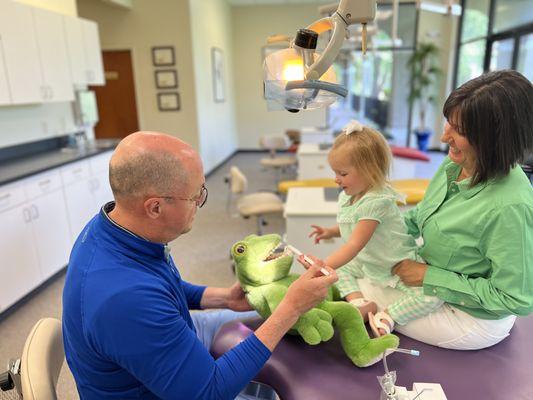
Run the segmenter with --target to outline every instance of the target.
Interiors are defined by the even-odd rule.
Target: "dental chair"
[[[60,320],[52,318],[45,318],[38,321],[32,329],[26,340],[21,359],[15,360],[10,360],[7,371],[0,375],[0,398],[16,399],[33,400],[57,400],[56,386],[61,368],[65,357],[62,340],[62,329]]]
[[[232,166],[230,169],[230,173],[226,180],[229,185],[229,191],[226,209],[229,213],[233,195],[240,195],[236,201],[236,208],[238,212],[243,218],[247,219],[255,216],[257,224],[257,234],[262,235],[262,227],[267,224],[264,219],[264,215],[275,214],[282,214],[284,209],[283,202],[276,194],[269,192],[258,192],[245,194],[248,184],[248,180],[238,167]]]
[[[281,156],[277,155],[277,151],[285,151],[289,149],[291,145],[287,136],[277,135],[265,135],[260,138],[260,147],[269,151],[269,157],[262,158],[260,162],[263,167],[274,169],[276,184],[277,185],[280,180],[281,173],[286,171],[287,169],[295,166],[297,162],[296,158],[292,156]]]
[[[396,385],[411,389],[414,382],[440,383],[448,400],[463,399],[533,399],[533,381],[530,376],[533,365],[533,347],[530,342],[533,329],[533,316],[518,318],[509,336],[497,345],[481,350],[460,351],[440,348],[422,343],[395,332],[400,337],[400,348],[420,350],[419,358],[395,352],[387,357],[388,368],[397,372]],[[281,400],[319,399],[324,400],[355,399],[379,399],[381,390],[376,377],[384,375],[384,365],[380,362],[368,368],[359,368],[353,365],[343,352],[339,338],[337,333],[331,340],[316,346],[307,345],[300,337],[287,335],[282,339],[265,365],[253,381],[272,387]],[[246,321],[233,321],[226,324],[217,333],[210,351],[213,356],[217,358],[244,340],[263,322],[260,318]],[[421,394],[416,400],[431,398]]]

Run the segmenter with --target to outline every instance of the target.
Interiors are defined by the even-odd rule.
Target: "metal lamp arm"
[[[347,33],[346,31],[347,25],[341,17],[336,12],[332,17],[324,18],[315,22],[307,27],[307,28],[313,30],[319,34],[329,30],[333,29],[332,36],[324,51],[316,61],[311,65],[306,74],[305,79],[308,80],[318,80],[326,71],[331,65],[337,56],[341,48]]]

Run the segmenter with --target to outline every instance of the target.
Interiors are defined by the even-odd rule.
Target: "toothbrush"
[[[295,254],[295,255],[299,256],[303,255],[305,261],[311,265],[315,265],[314,261],[305,255],[299,250],[294,247],[294,246],[287,244],[286,246],[288,250]],[[327,276],[331,275],[329,271],[322,267],[320,270],[323,275]]]

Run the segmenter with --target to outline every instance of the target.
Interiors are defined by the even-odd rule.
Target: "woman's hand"
[[[310,239],[314,236],[314,243],[317,244],[321,241],[319,240],[328,239],[334,237],[334,234],[330,228],[323,227],[315,225],[310,225],[313,229],[313,230],[309,235]]]
[[[428,267],[426,263],[421,263],[411,260],[407,259],[400,262],[394,266],[391,273],[397,275],[404,284],[408,286],[422,286],[426,271]]]
[[[242,289],[238,281],[236,283],[227,289],[227,308],[234,311],[249,311],[253,309],[248,302]]]

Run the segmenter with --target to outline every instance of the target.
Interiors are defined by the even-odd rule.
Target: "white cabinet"
[[[2,37],[0,33],[0,105],[6,105],[11,103],[11,98],[8,85],[7,78],[7,73],[5,67],[5,62],[3,52]]]
[[[99,39],[98,28],[97,24],[95,22],[83,19],[80,19],[82,30],[82,34],[84,46],[86,68],[87,84],[96,85],[104,85],[105,83],[103,68],[102,58]]]
[[[72,82],[78,85],[87,85],[87,70],[86,66],[84,45],[81,20],[79,18],[68,16],[63,16],[64,29],[68,53],[69,63]]]
[[[110,151],[96,156],[44,172],[0,187],[0,313],[12,305],[40,284],[67,265],[72,245],[84,226],[99,210],[104,203],[113,199],[108,180],[108,165],[112,152]]]
[[[0,36],[2,40],[3,53],[8,82],[10,90],[12,104],[36,103],[42,100],[41,86],[42,80],[31,7],[6,0],[0,0]]]
[[[86,224],[97,213],[97,206],[93,195],[92,188],[94,184],[91,179],[90,174],[89,162],[86,159],[61,168],[61,175],[64,187],[65,200],[70,229],[70,236],[73,242],[74,242]]]
[[[0,236],[0,273],[2,277],[0,281],[0,312],[13,304],[41,283],[41,276],[33,240],[30,211],[25,203],[26,199],[21,182],[0,187]]]
[[[106,152],[90,159],[91,173],[91,188],[97,209],[98,210],[106,203],[114,199],[111,188],[109,184],[109,161],[113,152]]]
[[[47,279],[66,265],[68,261],[68,257],[72,243],[69,228],[61,182],[59,171],[55,169],[35,176],[25,180],[25,188],[28,201],[27,206],[30,211],[35,246],[37,251],[42,279]]]
[[[44,102],[72,101],[74,98],[74,91],[71,79],[67,49],[62,16],[56,13],[36,8],[32,8],[32,12],[38,46],[38,50],[42,76],[42,85],[41,90]]]

